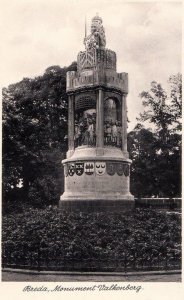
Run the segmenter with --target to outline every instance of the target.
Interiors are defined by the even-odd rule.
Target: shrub
[[[144,260],[153,261],[157,259],[164,260],[167,255],[171,259],[181,259],[181,221],[180,214],[175,215],[162,211],[146,209],[136,209],[130,214],[126,214],[111,212],[106,213],[100,212],[85,213],[85,212],[78,213],[61,211],[56,207],[51,206],[44,209],[37,209],[29,208],[22,213],[16,214],[9,214],[3,218],[3,225],[2,240],[3,258],[6,262],[7,256],[11,256],[11,258],[14,262],[21,257],[26,257],[27,260],[31,259],[40,253],[42,257],[53,259],[56,258],[70,258],[83,260],[88,258],[95,259],[113,259],[120,260],[125,258],[130,261],[135,260],[139,262]]]

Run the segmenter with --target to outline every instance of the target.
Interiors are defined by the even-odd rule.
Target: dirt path
[[[79,281],[98,282],[104,281],[105,282],[121,281],[122,282],[134,282],[132,281],[141,282],[180,282],[181,280],[181,275],[179,274],[170,274],[166,275],[162,274],[156,275],[136,275],[138,276],[133,275],[133,276],[108,275],[102,276],[104,275],[45,275],[39,274],[41,275],[33,274],[24,274],[12,272],[2,272],[2,281],[12,281],[21,282],[25,281],[34,282],[70,282],[75,281],[75,282]]]

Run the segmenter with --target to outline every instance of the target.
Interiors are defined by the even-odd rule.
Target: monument
[[[131,162],[127,150],[127,109],[126,100],[128,92],[128,73],[117,73],[116,68],[116,52],[106,48],[106,42],[105,31],[102,23],[102,18],[97,15],[92,19],[91,28],[91,33],[84,38],[85,51],[79,52],[77,59],[77,71],[71,71],[67,72],[68,116],[68,147],[67,158],[63,160],[65,181],[65,189],[63,194],[60,199],[60,207],[64,209],[103,208],[119,210],[121,208],[134,206],[134,198],[130,192],[130,166]]]

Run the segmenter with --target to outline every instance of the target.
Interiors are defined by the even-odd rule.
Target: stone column
[[[71,157],[74,151],[74,98],[74,94],[68,96],[68,149],[67,156],[68,158]]]
[[[127,151],[127,110],[126,99],[127,95],[125,94],[123,94],[122,99],[122,151],[126,153]]]
[[[98,91],[96,107],[96,113],[97,111],[96,120],[96,138],[97,136],[96,143],[96,147],[99,148],[103,148],[104,144],[104,120],[103,122],[104,116],[104,97],[103,90],[100,88]]]

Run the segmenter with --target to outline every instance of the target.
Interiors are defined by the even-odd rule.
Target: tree
[[[76,63],[72,63],[68,68],[61,68],[58,66],[52,66],[46,69],[45,73],[41,76],[32,79],[26,78],[19,82],[3,89],[3,182],[3,186],[4,198],[8,198],[12,192],[17,191],[17,185],[22,181],[23,195],[26,199],[29,195],[32,202],[34,197],[34,193],[38,194],[39,189],[48,187],[52,177],[56,185],[60,184],[60,190],[62,190],[62,184],[58,179],[62,166],[58,167],[58,155],[62,159],[67,149],[66,137],[67,131],[67,107],[66,84],[66,72],[69,70],[76,70]],[[58,194],[53,191],[53,200],[56,204],[59,198]],[[51,199],[47,199],[45,192],[45,203],[52,203]],[[48,153],[53,157],[48,159]],[[45,172],[49,174],[44,177]],[[54,172],[52,167],[55,165]],[[55,158],[52,156],[54,152]]]
[[[155,131],[158,138],[158,147],[161,152],[167,154],[171,149],[170,138],[173,139],[172,133],[176,133],[180,134],[181,126],[181,111],[182,89],[182,78],[180,72],[176,75],[170,76],[169,80],[170,88],[170,95],[168,96],[166,92],[158,82],[152,82],[150,91],[148,92],[143,91],[140,95],[143,101],[142,102],[145,109],[143,113],[141,113],[139,118],[136,119],[140,122],[144,122],[147,121],[153,125]]]
[[[177,75],[170,76],[169,80],[170,86],[170,90],[171,106],[172,120],[174,125],[173,128],[174,131],[179,131],[180,133],[182,126],[181,127],[182,111],[182,76],[179,72]]]
[[[130,180],[131,180],[130,186],[132,194],[137,197],[145,197],[151,195],[158,195],[158,189],[156,180],[155,176],[156,166],[156,156],[155,139],[154,134],[150,131],[144,128],[139,123],[134,130],[128,134],[128,149],[130,153],[130,158],[132,159],[131,174]]]
[[[181,74],[171,76],[169,79],[170,91],[168,94],[158,82],[152,82],[150,91],[143,91],[140,95],[143,101],[144,111],[137,120],[141,123],[129,134],[130,140],[129,144],[131,155],[133,160],[132,181],[133,188],[137,196],[141,191],[141,195],[145,195],[145,191],[147,191],[149,196],[155,195],[168,197],[181,196],[181,125],[181,111],[182,89]],[[146,151],[141,155],[137,155],[133,149],[134,147],[138,152],[140,147]],[[153,129],[144,129],[146,122],[150,123]],[[147,143],[149,135],[151,138],[149,145]],[[146,134],[146,138],[142,139],[143,133]],[[139,181],[140,186],[136,187]],[[147,174],[145,178],[142,174]],[[133,142],[132,136],[135,138]],[[145,153],[149,152],[149,156]],[[145,159],[147,163],[143,163]],[[152,166],[150,170],[149,164]]]

